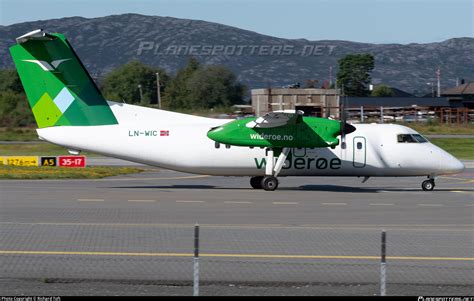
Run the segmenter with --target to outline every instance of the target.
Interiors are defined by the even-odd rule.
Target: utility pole
[[[159,109],[161,109],[161,103],[160,86],[160,81],[159,74],[157,71],[156,75],[157,79],[157,101]]]
[[[329,69],[329,88],[331,88],[332,84],[332,66],[330,66]]]

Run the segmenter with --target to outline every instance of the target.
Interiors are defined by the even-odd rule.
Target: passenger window
[[[361,150],[363,146],[361,142],[358,142],[357,145],[357,149]]]

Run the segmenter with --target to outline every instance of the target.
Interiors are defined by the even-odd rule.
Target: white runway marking
[[[176,203],[205,203],[205,201],[199,201],[183,200],[177,200]]]
[[[346,203],[323,203],[320,205],[327,205],[332,206],[330,205],[340,206],[344,206],[348,204]]]
[[[151,203],[156,202],[156,200],[128,200],[128,202],[136,202]]]
[[[103,202],[106,200],[102,199],[77,199],[77,201],[82,202]]]

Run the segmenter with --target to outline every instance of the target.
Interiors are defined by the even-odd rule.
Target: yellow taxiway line
[[[144,253],[122,252],[84,252],[62,251],[36,251],[14,250],[0,250],[0,255],[65,255],[88,256],[122,256],[145,257],[193,257],[193,253]],[[380,256],[346,256],[342,255],[338,256],[322,255],[288,255],[266,254],[201,254],[200,257],[225,258],[237,258],[260,259],[304,259],[309,260],[314,259],[325,259],[329,260],[334,259],[359,260],[380,260]],[[388,256],[386,260],[399,260],[422,261],[474,261],[474,258],[452,257],[421,257],[399,256]]]
[[[200,224],[201,228],[216,229],[257,230],[262,229],[268,229],[319,230],[379,230],[384,229],[388,230],[409,231],[430,231],[451,232],[455,231],[462,232],[474,232],[474,224],[408,224],[404,225],[388,224],[383,225],[371,224],[306,224],[289,226],[281,224]],[[0,226],[4,225],[21,226],[76,226],[97,227],[152,228],[186,228],[193,228],[195,224],[148,223],[92,223],[70,222],[38,222],[34,223],[24,222],[0,222]]]

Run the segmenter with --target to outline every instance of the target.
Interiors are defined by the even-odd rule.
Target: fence
[[[417,107],[410,108],[400,107],[382,107],[371,107],[347,108],[348,115],[348,119],[357,122],[435,122],[449,124],[465,124],[474,122],[474,110],[466,108],[439,108]],[[384,119],[380,119],[382,115]]]
[[[419,295],[427,286],[432,294],[446,294],[455,289],[458,295],[472,293],[474,280],[472,265],[472,232],[451,230],[448,234],[420,229],[387,229],[386,264],[381,266],[381,229],[305,227],[255,226],[220,226],[202,225],[198,241],[192,225],[119,225],[91,224],[41,225],[13,224],[3,226],[1,244],[24,252],[0,253],[0,277],[5,278],[35,278],[66,281],[113,281],[184,285],[189,287],[189,294],[193,293],[193,278],[198,257],[199,272],[198,276],[200,285],[215,285],[212,294],[224,294],[229,286],[268,287],[276,289],[299,286],[330,286],[335,294],[351,294],[351,290],[363,287],[362,293],[373,295],[383,294],[385,287],[388,295],[410,294]],[[381,287],[381,268],[386,270],[386,285]],[[273,294],[274,290],[268,290],[266,294]],[[312,293],[318,295],[317,287]],[[199,253],[195,248],[200,245]]]
[[[375,122],[379,123],[384,122],[434,122],[448,124],[463,124],[474,123],[474,109],[464,108],[443,108],[421,107],[417,106],[413,107],[395,107],[373,106],[362,106],[360,107],[348,107],[345,109],[347,119],[353,123],[364,123]],[[319,117],[330,117],[321,112],[328,112],[331,110],[340,110],[336,107],[321,107],[321,110],[313,111],[312,115]]]

